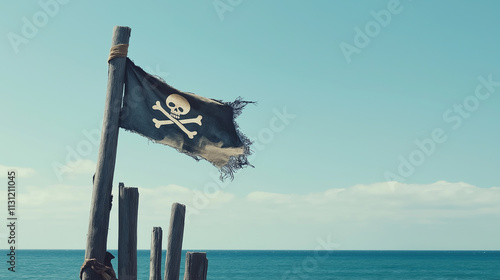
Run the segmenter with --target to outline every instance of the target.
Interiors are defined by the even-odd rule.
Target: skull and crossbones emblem
[[[187,130],[183,124],[195,123],[200,126],[202,125],[201,120],[203,116],[199,115],[195,118],[187,119],[181,119],[181,116],[185,115],[190,111],[191,107],[188,101],[182,96],[178,94],[170,94],[166,99],[166,104],[171,113],[168,113],[161,105],[160,101],[157,101],[155,105],[152,106],[153,109],[161,112],[170,120],[158,120],[155,118],[151,119],[155,124],[155,128],[159,128],[163,125],[175,124],[192,140],[197,133],[197,131],[191,131]]]

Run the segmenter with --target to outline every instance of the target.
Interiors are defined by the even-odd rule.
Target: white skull
[[[181,95],[175,94],[170,94],[166,99],[166,103],[169,109],[170,109],[170,113],[174,118],[179,119],[180,116],[183,115],[187,114],[190,110],[190,105],[188,101],[183,97]]]

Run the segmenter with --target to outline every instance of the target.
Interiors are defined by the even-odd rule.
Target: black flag
[[[180,152],[190,155],[197,160],[204,158],[220,169],[222,178],[233,178],[234,170],[250,165],[247,158],[250,153],[250,147],[251,141],[240,132],[235,120],[245,105],[252,102],[244,101],[239,98],[232,102],[226,103],[196,95],[192,93],[182,92],[170,86],[162,80],[147,73],[127,58],[125,89],[123,104],[120,115],[120,127],[140,134],[152,140],[175,148]]]

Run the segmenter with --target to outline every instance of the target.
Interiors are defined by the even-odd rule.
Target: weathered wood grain
[[[125,280],[137,280],[137,230],[138,210],[139,194],[137,188],[125,187],[123,183],[120,183],[119,189],[120,193],[119,202],[119,212],[118,251],[118,279]]]
[[[119,125],[119,117],[123,93],[123,87],[125,75],[126,58],[115,58],[108,63],[108,80],[103,123],[100,145],[93,188],[85,255],[85,259],[95,258],[99,262],[104,262],[105,255],[107,248],[107,240],[109,224],[109,217],[113,178],[115,165],[118,135]],[[112,46],[120,44],[128,44],[131,30],[129,27],[116,26],[113,31]],[[86,268],[83,272],[82,280],[101,280],[100,276],[93,272],[90,268]]]
[[[205,252],[187,252],[186,255],[185,267],[184,280],[207,280],[208,260]]]
[[[161,275],[161,264],[162,242],[162,227],[153,227],[152,234],[150,257],[150,275],[149,280],[162,280]]]
[[[179,280],[180,270],[181,254],[183,237],[185,217],[185,205],[184,205],[175,202],[172,206],[168,239],[166,257],[165,269],[164,280]]]

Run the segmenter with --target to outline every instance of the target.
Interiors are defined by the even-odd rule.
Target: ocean
[[[360,280],[400,279],[473,279],[484,280],[491,279],[500,280],[500,251],[341,251],[313,251],[207,250],[208,266],[208,279],[244,279],[248,280],[263,279],[352,279]],[[79,269],[83,262],[84,250],[16,250],[16,272],[8,271],[7,257],[7,251],[1,250],[3,258],[0,274],[0,279],[31,279],[35,280],[78,279]],[[138,279],[147,280],[149,275],[149,250],[138,250]],[[185,250],[183,256],[180,279],[183,279]],[[116,272],[118,266],[116,257],[112,262]],[[109,251],[117,257],[116,250]],[[165,251],[162,257],[165,262]]]

